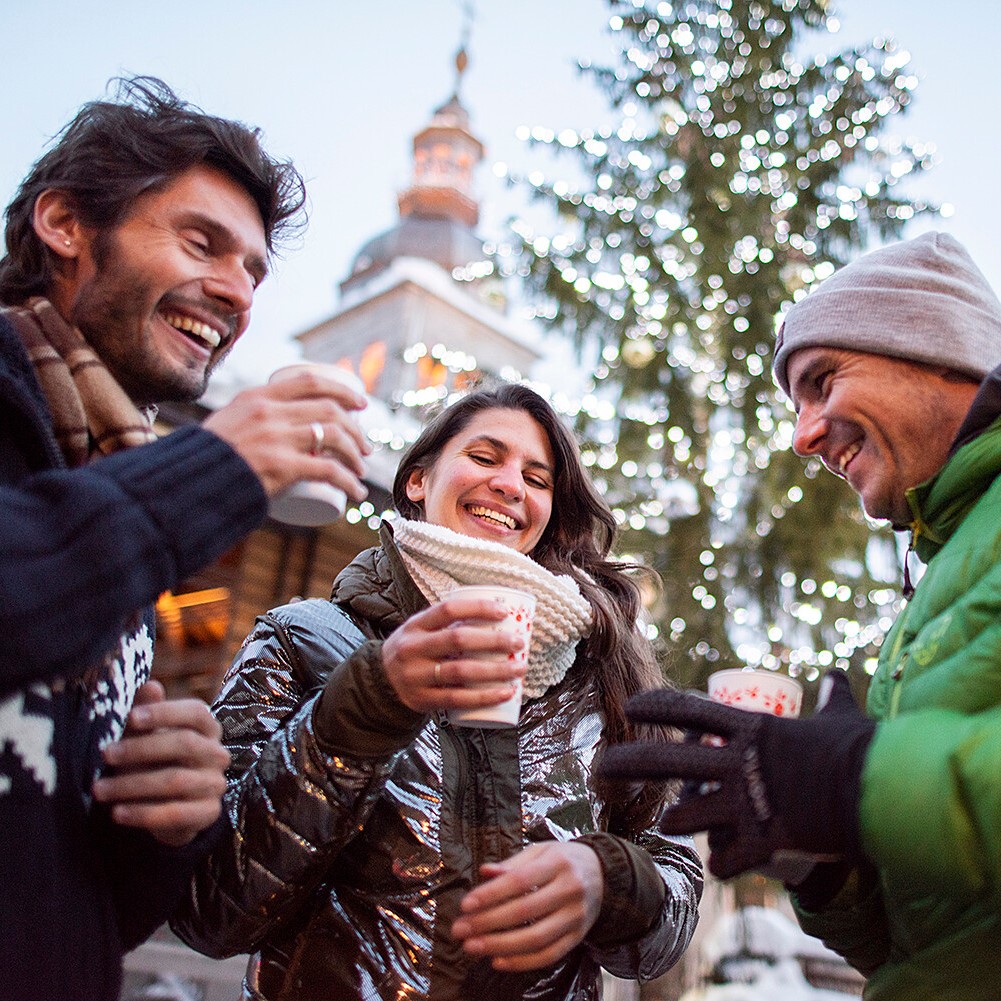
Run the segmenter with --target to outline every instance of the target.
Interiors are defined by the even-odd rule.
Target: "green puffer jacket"
[[[982,434],[958,450],[935,478],[909,492],[916,551],[928,567],[912,598],[887,635],[868,698],[868,713],[880,721],[863,770],[860,815],[863,846],[876,871],[872,876],[856,872],[827,908],[818,914],[800,913],[801,924],[870,976],[864,997],[870,1001],[994,1001],[1001,996],[1001,479],[1001,419]]]

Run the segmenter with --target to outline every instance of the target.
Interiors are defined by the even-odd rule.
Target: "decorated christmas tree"
[[[830,53],[836,23],[821,0],[680,0],[676,3],[609,0],[610,24],[621,53],[614,66],[581,68],[606,95],[618,124],[603,132],[533,129],[531,141],[559,153],[545,181],[533,174],[533,195],[553,209],[553,224],[517,222],[520,271],[527,276],[537,316],[576,338],[583,360],[595,359],[594,387],[579,411],[586,460],[623,528],[619,549],[656,569],[665,586],[651,601],[650,630],[666,647],[668,672],[682,684],[701,685],[712,670],[749,663],[812,680],[828,665],[850,668],[860,682],[873,667],[879,639],[898,600],[899,559],[891,532],[868,524],[848,487],[790,450],[795,415],[770,378],[774,333],[785,308],[867,247],[899,236],[906,221],[933,208],[905,196],[906,177],[931,165],[929,150],[899,140],[896,117],[907,106],[917,81],[908,68],[908,55],[887,39]]]

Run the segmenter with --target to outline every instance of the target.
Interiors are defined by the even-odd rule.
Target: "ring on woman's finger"
[[[322,452],[325,438],[325,434],[323,426],[320,422],[315,421],[310,424],[310,429],[312,433],[313,439],[311,450],[312,454],[316,455]]]
[[[433,673],[434,684],[437,688],[441,686],[441,662],[437,662],[434,664]]]

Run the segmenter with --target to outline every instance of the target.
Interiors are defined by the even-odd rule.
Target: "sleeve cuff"
[[[144,507],[163,544],[172,552],[178,581],[205,566],[262,523],[267,512],[267,495],[249,465],[222,439],[199,426],[181,428],[149,445],[124,451],[100,460],[90,468],[106,475]]]
[[[575,840],[592,849],[598,857],[604,878],[604,892],[599,916],[587,938],[590,943],[599,948],[606,948],[636,940],[650,930],[660,915],[666,895],[666,888],[654,860],[648,852],[631,842],[606,832],[592,832]]]
[[[410,709],[400,701],[385,675],[381,658],[382,642],[367,641],[333,670],[313,709],[313,728],[318,744],[325,753],[371,759],[386,758],[410,745],[428,721],[428,716]]]

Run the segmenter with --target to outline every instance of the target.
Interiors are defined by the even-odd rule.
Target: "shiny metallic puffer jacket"
[[[381,548],[363,553],[336,581],[332,602],[312,600],[285,606],[262,618],[233,663],[214,708],[233,759],[225,805],[228,831],[197,875],[173,927],[193,947],[215,958],[252,951],[243,997],[254,1001],[388,999],[594,1000],[601,996],[600,966],[619,977],[649,979],[664,973],[684,952],[696,924],[703,869],[691,841],[648,832],[636,841],[650,852],[667,889],[661,913],[639,940],[602,949],[587,940],[553,966],[523,974],[499,973],[468,956],[448,933],[463,895],[475,885],[481,863],[506,859],[533,842],[573,839],[599,829],[600,806],[587,781],[602,729],[596,693],[577,663],[560,686],[525,704],[519,726],[506,731],[457,728],[412,712],[397,700],[380,665],[380,639],[426,603],[406,573],[389,537]],[[312,711],[324,684],[333,703],[341,749],[320,748]]]

